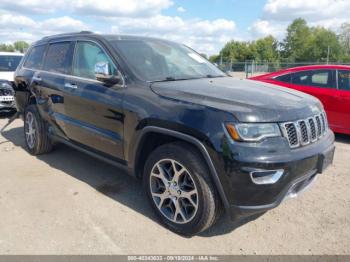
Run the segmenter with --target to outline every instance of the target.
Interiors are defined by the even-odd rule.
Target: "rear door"
[[[320,70],[308,70],[292,73],[291,78],[291,88],[310,94],[318,98],[323,104],[327,113],[328,118],[330,125],[334,127],[339,124],[337,116],[338,110],[337,103],[339,103],[337,95],[336,80],[336,70],[326,69],[322,69]]]
[[[108,62],[111,76],[118,73],[117,67],[106,50],[98,42],[84,41],[76,41],[75,54],[72,69],[72,76],[67,77],[65,81],[65,119],[67,135],[71,140],[95,150],[101,152],[118,159],[123,159],[123,128],[124,116],[122,107],[122,103],[124,94],[124,87],[120,85],[115,85],[110,87],[95,79],[95,64],[102,62]]]
[[[37,104],[42,116],[48,120],[52,125],[56,134],[63,136],[66,136],[66,129],[65,122],[60,121],[61,115],[65,115],[64,100],[64,86],[66,75],[70,75],[74,48],[74,42],[70,41],[62,41],[58,42],[50,43],[47,49],[42,68],[42,70],[36,72],[33,77],[33,91],[36,95],[37,100]]]
[[[30,93],[29,94],[28,89],[32,82],[32,78],[36,71],[40,70],[42,67],[43,60],[47,46],[45,43],[40,45],[34,46],[29,50],[24,59],[24,63],[22,62],[15,72],[15,83],[14,88],[16,93],[15,96],[17,111],[24,112]]]

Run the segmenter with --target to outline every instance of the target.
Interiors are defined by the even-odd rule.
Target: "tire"
[[[163,224],[172,231],[181,235],[190,236],[197,234],[207,229],[213,225],[221,213],[221,204],[217,193],[211,180],[208,168],[202,157],[193,146],[182,142],[177,142],[163,145],[154,150],[147,160],[144,168],[143,183],[148,198],[153,208]]]
[[[47,153],[51,151],[53,146],[52,147],[52,142],[48,135],[47,123],[43,121],[38,111],[37,107],[33,104],[26,107],[24,117],[24,131],[26,147],[30,154],[34,155],[38,155]]]

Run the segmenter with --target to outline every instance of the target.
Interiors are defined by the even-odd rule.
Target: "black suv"
[[[193,235],[210,227],[225,209],[233,220],[264,212],[277,206],[285,198],[296,194],[308,185],[332,162],[334,150],[334,135],[328,128],[326,116],[321,103],[312,96],[272,85],[229,77],[190,48],[169,41],[142,37],[111,35],[99,35],[89,32],[81,32],[43,38],[31,46],[15,73],[16,102],[19,112],[23,113],[26,146],[31,154],[36,155],[49,152],[55,143],[63,143],[110,163],[127,169],[129,173],[143,180],[145,192],[151,204],[163,223],[170,229],[183,235]]]

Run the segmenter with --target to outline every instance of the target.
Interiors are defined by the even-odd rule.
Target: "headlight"
[[[227,123],[226,126],[227,130],[232,138],[237,141],[242,141],[257,142],[265,138],[270,137],[276,137],[281,136],[281,132],[279,126],[276,124],[263,124],[245,123],[237,124]]]

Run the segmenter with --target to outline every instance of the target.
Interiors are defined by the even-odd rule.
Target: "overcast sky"
[[[321,25],[336,30],[343,22],[350,22],[350,0],[201,0],[80,0],[0,0],[0,42],[9,42],[20,40],[31,42],[44,36],[58,33],[85,30],[89,30],[103,33],[130,34],[153,36],[169,39],[184,43],[200,52],[211,54],[218,52],[225,43],[231,39],[244,40],[250,40],[270,34],[282,39],[286,26],[294,19],[300,17],[305,19],[312,25]]]

